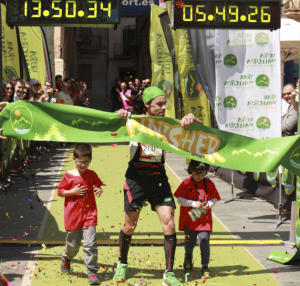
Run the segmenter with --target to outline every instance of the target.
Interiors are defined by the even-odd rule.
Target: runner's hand
[[[200,209],[204,206],[203,205],[202,203],[198,201],[196,205],[197,210],[198,209]]]
[[[84,196],[86,194],[87,190],[88,189],[84,186],[80,186],[80,184],[78,185],[71,190],[71,194],[74,195]]]
[[[189,126],[194,122],[194,117],[191,115],[187,115],[183,117],[181,121],[181,125],[184,129],[185,128]]]
[[[120,109],[118,112],[119,117],[125,119],[128,117],[131,117],[131,112],[128,112],[128,111],[124,109]]]
[[[7,139],[7,137],[1,136],[0,135],[0,139]],[[0,132],[4,131],[2,130],[4,129],[0,128]]]
[[[97,195],[99,197],[103,194],[103,190],[100,188],[93,186],[93,188],[95,195]]]

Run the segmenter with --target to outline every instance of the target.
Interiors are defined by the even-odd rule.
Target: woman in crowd
[[[88,95],[87,82],[82,82],[80,85],[81,92],[82,96],[82,99],[84,99],[81,104],[81,106],[87,107],[89,104],[89,99],[87,93]]]
[[[14,87],[13,83],[10,81],[5,81],[3,84],[3,92],[2,90],[3,97],[2,102],[11,102],[13,101]]]

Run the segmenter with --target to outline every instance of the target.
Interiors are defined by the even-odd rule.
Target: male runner
[[[124,186],[124,196],[125,222],[119,234],[120,253],[119,262],[114,278],[115,281],[121,282],[125,281],[126,272],[128,268],[127,259],[131,237],[137,225],[141,209],[147,200],[151,204],[152,211],[156,211],[161,222],[164,235],[164,246],[166,262],[166,269],[163,278],[163,285],[177,286],[183,284],[177,280],[173,272],[173,268],[176,245],[177,240],[176,235],[174,219],[175,204],[164,166],[166,152],[164,150],[151,146],[134,142],[130,142],[130,162],[125,176],[126,180]],[[164,117],[167,101],[165,93],[158,88],[152,86],[145,89],[143,93],[143,100],[147,109],[146,115]],[[188,126],[193,122],[203,124],[200,120],[196,119],[194,115],[190,114],[182,118],[181,125],[184,128]],[[131,113],[121,108],[118,112],[120,118],[126,118],[131,116]]]

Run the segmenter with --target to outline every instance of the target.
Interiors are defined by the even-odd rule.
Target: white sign
[[[260,138],[281,137],[281,68],[279,31],[237,30],[217,30],[215,40],[216,93],[215,112],[219,129],[254,138]]]

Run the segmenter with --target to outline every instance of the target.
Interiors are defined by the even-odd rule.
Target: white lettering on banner
[[[146,0],[123,0],[122,3],[122,5],[127,6],[151,6],[149,5],[154,4],[154,0],[148,0],[150,1]]]

